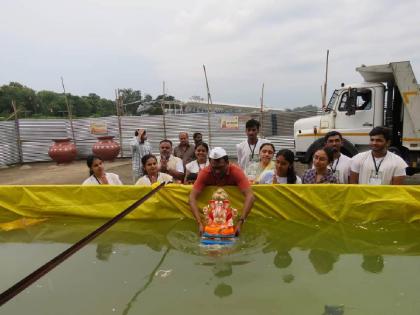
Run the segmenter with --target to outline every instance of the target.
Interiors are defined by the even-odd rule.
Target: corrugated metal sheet
[[[97,141],[97,136],[90,133],[91,123],[106,123],[108,135],[115,136],[115,141],[122,143],[124,157],[131,156],[130,142],[134,135],[134,131],[139,128],[145,128],[154,153],[158,153],[158,145],[160,140],[164,139],[164,116],[121,116],[122,136],[121,142],[119,136],[118,117],[114,116],[99,118],[75,119],[73,123],[79,159],[91,154],[92,145]],[[22,147],[23,162],[50,161],[48,150],[55,138],[73,138],[69,121],[65,119],[21,119],[19,122]],[[248,119],[253,118],[260,120],[260,114],[231,114],[211,113],[211,146],[221,146],[225,148],[228,154],[232,156],[236,155],[236,144],[246,139],[245,130],[245,124]],[[266,112],[264,116],[264,136],[272,141],[276,148],[293,148],[293,124],[297,119],[317,114],[313,112]],[[186,130],[190,135],[190,142],[194,132],[202,132],[204,142],[209,143],[208,113],[193,113],[180,115],[165,115],[166,138],[172,140],[174,145],[178,144],[178,133]],[[17,137],[14,122],[0,122],[0,165],[19,163],[19,156],[17,144]],[[238,129],[221,129],[221,119],[226,116],[238,116],[239,125]]]
[[[20,119],[19,122],[21,142],[22,144],[23,162],[51,161],[48,155],[48,149],[53,142],[52,139],[69,137],[68,136],[66,128],[68,121],[63,119]]]
[[[19,162],[19,154],[17,140],[17,135],[14,121],[7,121],[3,122],[0,122],[0,165],[7,165],[14,164]]]

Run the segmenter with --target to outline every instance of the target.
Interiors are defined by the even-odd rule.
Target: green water
[[[418,276],[420,269],[420,225],[396,223],[358,224],[318,223],[299,224],[265,219],[247,221],[239,241],[231,248],[210,248],[201,246],[192,220],[140,222],[134,221],[122,221],[0,308],[0,314],[200,314],[324,314],[324,306],[342,307],[345,315],[354,314],[420,314],[420,282]],[[51,219],[23,230],[0,232],[1,267],[0,272],[0,291],[4,290],[96,228],[105,221],[68,218],[64,219]]]

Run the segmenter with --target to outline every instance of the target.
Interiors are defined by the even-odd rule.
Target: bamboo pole
[[[261,104],[260,110],[260,114],[261,136],[264,138],[264,104],[264,84],[263,82],[262,87],[260,102]]]
[[[166,120],[165,107],[167,107],[163,104],[165,104],[166,91],[165,90],[165,81],[163,81],[162,90],[163,88],[163,100],[162,100],[160,105],[161,105],[162,112],[163,116],[163,120],[164,134],[164,139],[167,139],[166,124]]]
[[[71,130],[73,139],[73,141],[76,147],[77,147],[76,143],[76,139],[74,131],[72,116],[72,109],[68,101],[68,99],[66,93],[63,77],[61,77],[61,81],[63,89],[65,100],[67,108],[68,115],[70,123]]]
[[[118,123],[119,133],[119,142],[121,150],[120,151],[120,157],[124,157],[123,148],[122,128],[121,117],[122,98],[120,96],[120,92],[119,89],[115,90],[116,98],[116,106]]]
[[[326,102],[327,85],[328,79],[328,71],[329,55],[329,51],[327,48],[326,65],[325,74],[325,78],[323,92],[323,96],[322,109],[325,109],[327,105]]]
[[[15,120],[15,130],[17,138],[16,140],[18,149],[19,163],[22,164],[23,162],[22,144],[20,134],[20,130],[19,121],[18,112],[15,100],[13,98],[12,103],[12,107],[14,112]]]
[[[208,112],[208,123],[209,141],[209,146],[212,147],[212,142],[211,137],[212,139],[211,126],[211,119],[212,101],[209,87],[208,80],[207,76],[206,69],[205,65],[203,64],[204,73],[206,82],[207,94]]]

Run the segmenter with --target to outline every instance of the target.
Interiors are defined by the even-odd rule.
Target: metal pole
[[[207,75],[205,65],[203,65],[204,73],[206,82],[207,94],[208,112],[208,123],[209,141],[209,146],[212,147],[212,143],[211,138],[212,138],[211,133],[211,111],[212,101],[209,87]]]
[[[63,87],[64,95],[66,103],[70,124],[73,140],[73,141],[77,148],[76,141],[73,124],[72,115],[72,110],[67,97],[65,88],[64,83],[63,77],[61,77],[62,87]]]

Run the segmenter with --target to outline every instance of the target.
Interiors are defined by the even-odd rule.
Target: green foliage
[[[41,118],[58,117],[68,117],[66,98],[63,94],[45,90],[37,92],[17,82],[11,82],[7,85],[0,86],[0,119],[6,119],[13,113],[12,100],[15,100],[16,104],[19,109],[19,117]],[[102,98],[95,93],[91,93],[87,96],[79,96],[66,93],[67,100],[72,110],[73,117],[102,117],[116,115],[116,107],[114,101]],[[127,115],[138,115],[143,114],[154,115],[158,115],[162,114],[161,104],[162,100],[167,101],[175,101],[174,96],[163,95],[159,95],[154,101],[152,95],[146,94],[142,100],[142,94],[140,90],[126,89],[121,89],[120,92],[123,99],[124,107],[124,113]],[[138,112],[139,106],[144,109]]]
[[[130,88],[131,89],[121,89],[119,90],[123,99],[123,103],[126,104],[124,109],[126,114],[131,115],[137,115],[137,109],[142,99],[141,91],[139,90],[134,90]]]

